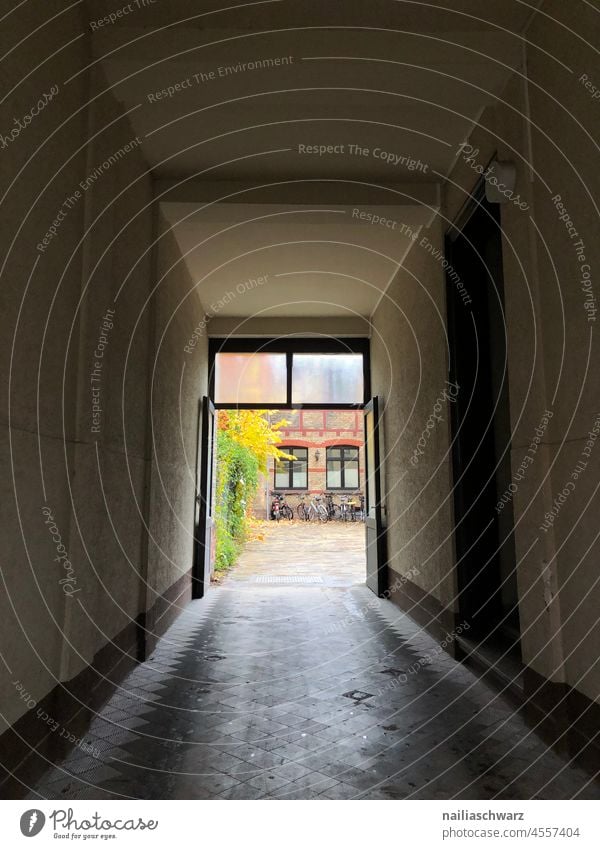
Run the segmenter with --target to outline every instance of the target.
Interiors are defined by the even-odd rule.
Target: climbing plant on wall
[[[259,473],[266,473],[269,458],[288,458],[292,456],[278,449],[279,430],[288,424],[284,419],[272,424],[269,412],[260,410],[226,411],[218,412],[217,475],[215,515],[216,529],[216,570],[223,570],[233,565],[248,534],[250,509],[259,484]]]

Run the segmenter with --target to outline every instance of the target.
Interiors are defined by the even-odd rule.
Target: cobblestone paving
[[[96,758],[75,749],[62,763],[50,769],[30,794],[30,798],[325,799],[426,799],[598,798],[597,788],[588,776],[549,750],[498,695],[437,647],[434,642],[390,602],[376,599],[364,586],[363,526],[318,525],[269,526],[265,540],[251,543],[236,570],[204,600],[189,605],[160,642],[150,659],[133,671],[94,721],[85,740],[101,754]]]

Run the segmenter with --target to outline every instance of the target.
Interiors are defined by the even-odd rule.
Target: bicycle
[[[358,491],[351,497],[349,504],[352,510],[352,521],[365,521],[365,498],[362,492]]]
[[[305,521],[310,521],[313,517],[324,523],[328,521],[329,517],[328,511],[322,503],[322,496],[317,495],[313,496],[308,506],[305,502],[305,496],[301,496],[300,502],[297,508],[297,513],[299,518]]]
[[[294,513],[292,508],[285,500],[285,495],[280,495],[280,511],[282,517],[291,521],[294,517]]]
[[[285,502],[285,494],[274,492],[272,494],[271,517],[277,521],[281,518],[292,520],[294,516],[292,508]]]
[[[345,522],[351,520],[351,514],[352,512],[349,501],[349,496],[343,493],[340,497],[341,504],[340,505],[340,516],[341,520]]]
[[[341,518],[341,509],[338,503],[333,501],[333,494],[329,492],[325,492],[325,504],[328,514],[329,519],[337,520]]]
[[[355,494],[342,496],[342,518],[346,521],[356,522],[357,521],[365,521],[364,496],[359,492],[353,493]]]

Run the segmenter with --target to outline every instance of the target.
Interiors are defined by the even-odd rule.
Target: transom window
[[[286,453],[294,456],[295,460],[290,460],[284,459],[276,461],[275,468],[275,489],[308,489],[308,448],[304,447],[283,446],[282,449]]]
[[[316,339],[296,338],[293,334],[288,338],[266,339],[209,339],[209,355],[210,369],[209,392],[217,408],[276,409],[295,409],[302,407],[317,409],[362,407],[369,395],[368,364],[369,342],[365,339]]]
[[[357,447],[351,446],[332,446],[327,448],[326,471],[327,485],[327,489],[359,489],[359,452]]]

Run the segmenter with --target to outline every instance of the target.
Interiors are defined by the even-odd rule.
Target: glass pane
[[[289,465],[287,461],[284,461],[276,465],[275,484],[276,488],[289,488]]]
[[[332,447],[327,449],[327,458],[328,462],[331,461],[338,460],[341,456],[341,448]]]
[[[349,464],[351,465],[345,464],[345,487],[350,488],[357,489],[359,485],[358,465],[354,463]]]
[[[375,448],[375,425],[374,414],[371,409],[365,415],[366,469],[367,474],[366,487],[366,497],[367,509],[369,513],[377,507],[376,502],[376,495]]]
[[[287,452],[293,454],[296,459],[292,463],[292,484],[294,488],[307,488],[307,459],[308,453],[306,448],[302,447],[291,447]]]
[[[338,461],[332,461],[327,463],[327,486],[330,488],[337,488],[341,487],[341,463]]]
[[[285,403],[287,399],[286,355],[271,353],[218,353],[215,358],[215,403],[255,403],[259,405],[265,403]]]
[[[294,354],[293,359],[292,384],[292,403],[326,403],[330,404],[341,403],[361,403],[363,399],[363,354]]]
[[[307,480],[306,463],[294,463],[293,474],[293,488],[306,488],[307,484]]]

